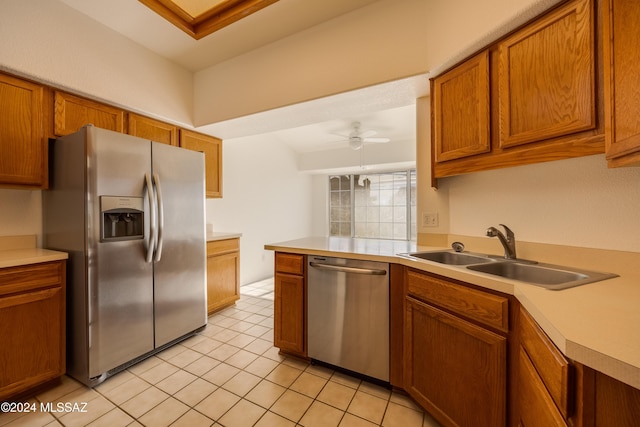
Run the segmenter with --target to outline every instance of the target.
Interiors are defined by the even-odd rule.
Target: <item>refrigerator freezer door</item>
[[[159,347],[199,328],[206,325],[206,244],[204,170],[204,157],[201,153],[153,142],[152,147],[152,168],[157,192],[160,196],[161,205],[158,209],[159,228],[158,233],[158,247],[162,253],[156,253],[154,265],[155,299],[155,346]]]
[[[87,127],[87,217],[88,229],[87,233],[89,322],[89,378],[97,376],[154,349],[153,298],[153,265],[145,261],[149,232],[149,200],[145,183],[145,173],[150,172],[151,159],[150,142],[142,139],[107,131],[93,127]],[[144,238],[120,241],[101,240],[100,196],[119,196],[143,199],[144,210]]]

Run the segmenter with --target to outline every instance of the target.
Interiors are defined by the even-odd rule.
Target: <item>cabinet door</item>
[[[6,75],[0,74],[0,185],[14,186],[47,187],[47,142],[44,136],[43,119],[43,107],[44,87]]]
[[[519,425],[524,427],[533,426],[558,427],[566,427],[567,424],[554,403],[545,386],[524,349],[522,347],[519,352],[518,373],[518,382],[519,386],[516,394],[518,401],[517,403],[519,412]]]
[[[3,340],[0,349],[0,401],[10,396],[58,377],[65,372],[64,325],[64,294],[61,287],[47,289],[0,298],[0,336]]]
[[[596,128],[595,81],[595,52],[593,6],[591,0],[577,0],[570,2],[500,43],[499,48],[499,105],[500,147],[505,148],[561,136]]]
[[[437,163],[465,157],[490,151],[490,129],[489,66],[488,51],[485,51],[432,81],[432,92],[434,160]]]
[[[97,127],[123,133],[124,131],[124,111],[113,107],[64,93],[60,92],[55,92],[55,99],[54,122],[55,128],[55,135],[62,136],[75,132],[87,124],[92,124]]]
[[[506,420],[506,399],[507,339],[501,336],[407,296],[406,300],[404,369],[405,375],[404,387],[409,394],[444,425],[487,427],[505,426]]]
[[[205,156],[206,190],[206,198],[222,198],[222,140],[209,136],[183,129],[180,129],[180,146],[187,149],[203,152]]]
[[[178,144],[178,139],[177,135],[178,131],[176,126],[132,113],[128,113],[128,134],[131,135],[170,145],[177,146]]]
[[[226,239],[224,240],[207,242],[207,284],[208,314],[232,304],[239,299],[239,282],[240,264],[239,239]]]
[[[282,350],[294,353],[302,356],[306,356],[306,349],[304,343],[306,325],[305,318],[305,288],[304,277],[293,275],[280,273],[276,273],[274,284],[274,345]]]
[[[633,165],[640,165],[640,51],[637,44],[640,39],[640,2],[623,0],[606,0],[603,6],[605,43],[604,44],[605,107],[606,129],[606,157],[610,167]]]

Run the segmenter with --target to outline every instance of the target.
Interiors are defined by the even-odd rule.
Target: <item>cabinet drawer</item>
[[[462,315],[486,325],[508,333],[508,298],[502,297],[473,289],[421,273],[409,269],[408,273],[408,292],[423,300],[454,311]]]
[[[291,274],[302,275],[304,274],[304,255],[281,253],[276,253],[275,258],[275,268],[276,272],[289,273]]]
[[[45,287],[49,287],[61,284],[63,279],[63,262],[51,262],[22,266],[12,267],[0,269],[0,295],[6,295]]]
[[[239,238],[232,238],[234,239],[229,239],[214,241],[207,242],[207,256],[213,256],[227,253],[237,251],[239,251]]]
[[[570,413],[570,386],[571,366],[567,360],[527,313],[521,309],[520,312],[520,329],[521,345],[526,351],[532,363],[559,409],[566,419]]]

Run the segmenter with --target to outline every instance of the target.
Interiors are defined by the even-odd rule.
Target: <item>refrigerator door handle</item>
[[[153,176],[157,197],[157,224],[158,228],[157,233],[157,243],[156,245],[154,262],[160,261],[162,255],[163,243],[164,219],[164,210],[162,194],[160,179],[157,173],[153,175]]]
[[[150,230],[147,248],[146,261],[147,263],[151,263],[153,259],[153,254],[155,249],[156,243],[156,207],[154,193],[154,189],[151,178],[150,174],[146,172],[145,176],[145,180],[147,191],[149,206],[150,225],[149,230]]]

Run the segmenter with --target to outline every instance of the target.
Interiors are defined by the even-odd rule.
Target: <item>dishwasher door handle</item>
[[[372,275],[385,275],[388,273],[384,270],[378,269],[370,269],[364,268],[343,266],[313,262],[308,263],[311,267],[338,272],[351,273],[357,274]]]

